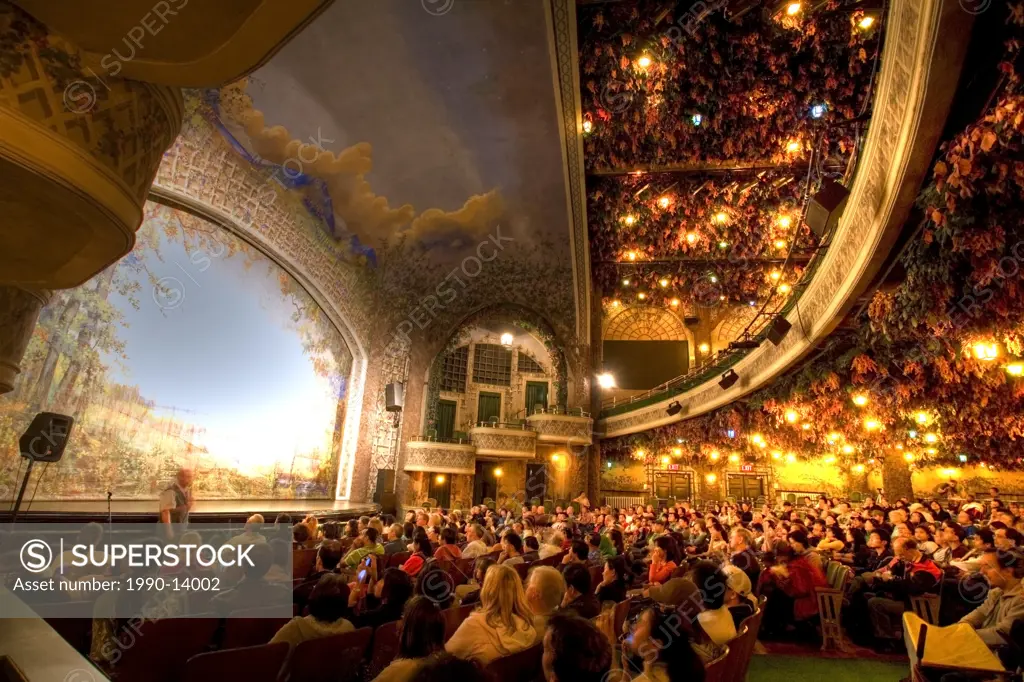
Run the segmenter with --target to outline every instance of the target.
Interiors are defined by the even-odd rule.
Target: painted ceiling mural
[[[389,336],[439,343],[468,313],[504,301],[532,305],[570,339],[575,326],[566,185],[546,9],[542,0],[456,4],[442,16],[429,13],[418,3],[401,0],[353,0],[335,4],[251,77],[216,91],[196,93],[197,109],[241,157],[272,175],[280,187],[300,198],[303,207],[343,249],[347,263],[368,271],[376,296],[372,337]]]

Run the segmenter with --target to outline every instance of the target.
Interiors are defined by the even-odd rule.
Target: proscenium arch
[[[353,358],[351,374],[348,378],[348,394],[345,415],[345,430],[339,455],[345,466],[343,470],[340,466],[334,498],[344,501],[350,497],[362,409],[363,395],[368,367],[368,356],[363,342],[345,316],[324,293],[317,283],[305,275],[298,266],[283,255],[269,242],[228,214],[210,205],[177,191],[153,184],[148,197],[149,201],[188,213],[218,226],[256,249],[298,282],[317,304],[339,332]]]

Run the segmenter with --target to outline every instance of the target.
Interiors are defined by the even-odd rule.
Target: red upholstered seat
[[[362,663],[368,650],[373,634],[373,629],[367,627],[348,633],[305,641],[296,646],[288,665],[291,680],[306,682],[357,682],[361,679]]]
[[[245,680],[245,682],[275,682],[288,655],[289,645],[283,641],[278,643],[231,649],[221,651],[199,654],[190,658],[185,667],[185,682],[208,682],[236,680]]]
[[[204,652],[211,644],[219,623],[218,618],[192,618],[188,619],[166,619],[142,622],[137,631],[128,636],[132,641],[125,640],[121,657],[114,666],[114,672],[120,682],[177,682],[184,676],[186,661],[191,657]]]
[[[544,678],[542,667],[543,646],[539,644],[530,648],[511,655],[496,659],[486,666],[487,672],[491,674],[496,682],[542,682]]]

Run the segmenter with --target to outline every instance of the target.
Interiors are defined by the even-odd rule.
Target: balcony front
[[[476,450],[476,455],[483,459],[533,459],[536,454],[537,433],[529,423],[503,423],[495,421],[488,422],[478,422],[477,426],[470,431],[470,439]]]
[[[406,442],[406,454],[404,468],[405,472],[423,472],[473,475],[475,470],[477,448],[467,441],[451,442],[432,440],[423,438]]]
[[[576,446],[588,446],[592,444],[593,426],[593,420],[588,413],[579,408],[566,410],[562,410],[555,408],[541,409],[527,416],[526,423],[537,433],[536,438],[539,443],[553,445]]]

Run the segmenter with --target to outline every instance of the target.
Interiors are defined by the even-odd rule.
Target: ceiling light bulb
[[[582,129],[584,133],[590,133],[593,128],[593,123],[589,120],[584,120],[582,123]]]
[[[629,286],[630,284],[630,279],[626,278],[622,280],[622,284],[625,286]]]
[[[778,281],[781,277],[781,273],[778,271],[772,271],[769,276],[774,281]]]
[[[632,251],[628,251],[630,252],[627,252],[626,256],[629,261],[635,261],[637,256],[636,252]]]
[[[699,352],[703,354],[707,354],[710,350],[710,345],[707,343],[701,343],[698,348]]]
[[[709,458],[713,461],[717,461],[719,459],[720,455],[718,451],[713,451],[709,454]]]
[[[1011,363],[1006,366],[1006,372],[1012,376],[1024,376],[1024,363],[1016,362],[1015,363]]]
[[[809,423],[803,423],[801,428],[804,430],[810,430],[812,425]]]
[[[658,201],[659,206],[664,209],[669,207],[671,203],[671,199],[667,196],[662,196]]]
[[[686,236],[686,241],[690,244],[694,244],[697,240],[697,236],[694,232],[689,232]]]
[[[642,55],[637,61],[638,66],[645,69],[651,66],[652,62],[651,58],[646,55]]]
[[[614,300],[611,302],[611,306],[616,308],[620,306],[620,301],[618,300]]]
[[[842,452],[845,454],[851,454],[855,451],[854,450],[853,446],[847,444],[842,447]]]
[[[787,453],[785,458],[787,463],[791,464],[795,462],[796,458],[795,454],[791,453]]]
[[[916,422],[923,425],[927,424],[929,420],[929,417],[927,413],[922,411],[916,412],[915,418]]]
[[[616,384],[614,376],[608,372],[600,374],[597,376],[599,386],[603,389],[607,389],[614,388]]]
[[[663,278],[659,280],[659,285],[662,287],[667,287],[669,283],[667,279]]]
[[[790,227],[792,222],[791,218],[787,214],[779,217],[778,221],[778,225],[783,228],[786,229]]]
[[[505,332],[500,336],[500,341],[503,346],[510,346],[513,344],[514,338],[513,334]]]
[[[716,482],[717,478],[717,477],[714,473],[710,473],[706,475],[706,480],[707,482],[712,484]]]
[[[874,17],[869,15],[862,18],[858,24],[861,29],[867,29],[871,27],[875,21]]]
[[[938,438],[935,433],[927,433],[924,437],[925,442],[932,444],[937,442]]]
[[[779,249],[783,249],[785,248],[787,244],[785,240],[779,239],[774,242],[774,244],[775,248]]]
[[[852,470],[856,473],[863,473],[865,469],[864,465],[860,464],[857,464],[852,467]]]
[[[853,403],[858,406],[862,407],[868,404],[869,401],[866,395],[861,394],[853,396]]]
[[[789,16],[793,16],[800,12],[802,8],[802,3],[798,2],[792,2],[786,7],[786,12]]]
[[[782,453],[778,451],[773,451],[771,454],[772,458],[778,460],[782,458]]]
[[[801,145],[799,141],[795,140],[791,140],[786,147],[787,152],[791,153],[795,153],[801,150]]]
[[[785,414],[785,418],[787,422],[794,423],[798,420],[799,414],[794,410],[787,410]]]
[[[831,464],[835,462],[836,460],[835,456],[829,455],[824,458],[824,462],[827,464]]]
[[[641,300],[645,300],[646,298],[646,294],[642,292],[638,294],[638,299]]]
[[[785,294],[789,293],[792,289],[791,285],[787,283],[782,283],[784,284],[779,285],[778,290],[780,293]]]
[[[740,458],[738,454],[736,453],[731,453],[729,457],[729,462],[732,463],[738,463]]]
[[[881,427],[881,423],[875,419],[869,418],[864,421],[864,425],[865,429],[869,431],[873,431],[877,430]]]
[[[728,219],[728,214],[723,211],[719,211],[715,216],[715,221],[721,224],[727,223]]]
[[[997,358],[999,354],[999,348],[997,344],[989,342],[981,342],[974,344],[973,349],[975,357],[980,360],[987,362],[991,361]]]
[[[675,298],[671,299],[670,304],[672,307],[676,307],[680,304],[680,300],[678,298]]]
[[[623,219],[623,223],[624,221],[626,225],[632,225],[634,224],[636,220],[635,216],[631,215],[626,215]]]
[[[728,246],[728,242],[723,240],[718,243],[720,249],[726,249]]]
[[[709,278],[709,281],[712,283],[717,283],[718,279],[717,276],[713,275],[712,274]]]

